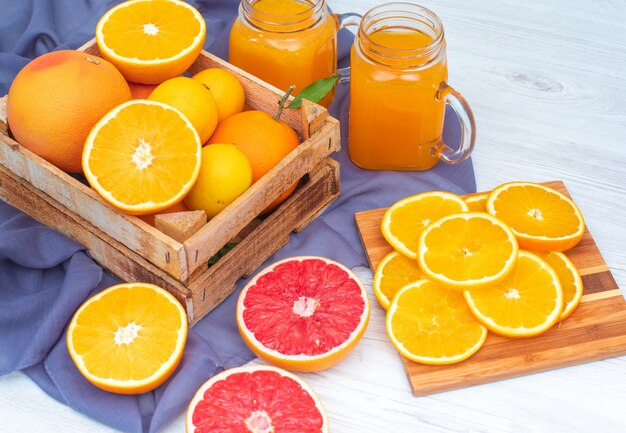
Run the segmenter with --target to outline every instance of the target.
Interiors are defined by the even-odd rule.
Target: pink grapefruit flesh
[[[297,371],[318,371],[332,366],[350,352],[364,333],[369,317],[369,302],[365,289],[359,279],[348,269],[340,263],[321,257],[304,256],[286,259],[273,264],[261,271],[244,287],[238,301],[237,320],[242,337],[256,355],[279,367]]]
[[[257,365],[233,368],[216,375],[200,387],[190,404],[187,413],[186,424],[188,433],[231,433],[235,432],[258,433],[280,432],[285,433],[325,433],[329,432],[327,415],[318,396],[306,383],[296,376],[284,370],[270,366]]]

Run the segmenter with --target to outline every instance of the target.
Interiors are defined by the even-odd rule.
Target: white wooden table
[[[421,0],[442,18],[446,32],[451,83],[471,102],[478,124],[478,141],[473,157],[479,190],[487,190],[503,182],[513,180],[543,181],[557,179],[565,180],[619,286],[626,291],[626,43],[626,2],[619,0],[529,0],[487,0],[443,1]],[[626,432],[626,356],[423,397],[412,397],[400,360],[385,334],[383,311],[374,302],[370,324],[362,341],[346,360],[323,373],[302,375],[320,395],[329,413],[332,433],[431,432]],[[0,432],[107,432],[111,430],[52,400],[20,372],[0,378]],[[327,0],[335,12],[364,12],[382,0]],[[162,431],[169,433],[185,432],[183,413]],[[371,296],[371,270],[364,268],[356,270],[369,287]]]

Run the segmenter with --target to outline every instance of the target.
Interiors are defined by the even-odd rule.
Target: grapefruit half
[[[329,433],[328,418],[320,400],[311,387],[295,375],[284,370],[270,366],[259,365],[233,368],[225,371],[211,378],[200,387],[189,405],[186,417],[186,432],[191,433],[222,433],[241,432],[264,433],[278,432],[285,433]]]
[[[348,354],[362,337],[368,323],[370,308],[366,290],[356,275],[343,265],[325,257],[301,256],[278,261],[259,272],[242,290],[237,305],[237,323],[243,339],[256,355],[270,363],[289,370],[298,371],[319,371],[332,366]]]

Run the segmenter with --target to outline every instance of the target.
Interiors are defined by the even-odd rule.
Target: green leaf
[[[208,265],[211,266],[214,264],[223,256],[234,247],[234,246],[238,244],[234,242],[228,242],[213,256],[208,260]]]
[[[301,99],[304,98],[316,103],[322,100],[333,88],[339,78],[338,74],[333,76],[321,79],[314,82],[303,89],[286,108],[301,108]]]

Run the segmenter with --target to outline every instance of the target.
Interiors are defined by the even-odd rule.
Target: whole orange
[[[14,137],[24,146],[63,170],[70,172],[80,172],[82,151],[85,140],[93,126],[109,111],[116,106],[131,99],[131,93],[127,82],[118,70],[109,62],[99,57],[72,50],[62,50],[48,53],[34,59],[19,72],[12,84],[8,93],[7,114],[9,126]]]
[[[298,146],[299,142],[298,136],[294,130],[284,122],[274,120],[268,113],[257,110],[241,112],[229,117],[219,123],[208,143],[233,143],[247,156],[252,168],[253,183],[257,181],[277,164],[290,152]],[[269,212],[285,200],[296,189],[297,181],[264,211]]]

